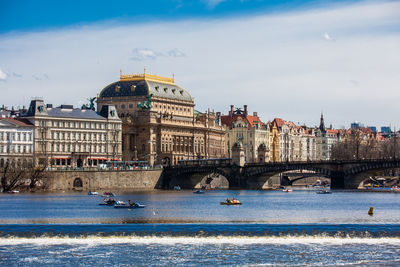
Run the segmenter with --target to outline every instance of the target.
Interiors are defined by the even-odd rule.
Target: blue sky
[[[319,125],[320,111],[324,112],[326,124],[339,128],[348,127],[353,120],[376,126],[389,125],[400,127],[399,111],[400,87],[400,1],[263,1],[259,0],[149,1],[35,1],[0,1],[0,103],[9,107],[28,106],[32,97],[43,97],[46,103],[81,105],[88,98],[96,95],[107,85],[119,79],[120,69],[125,73],[142,73],[145,66],[148,73],[170,77],[174,72],[176,83],[186,89],[195,99],[196,109],[203,111],[209,109],[227,113],[231,104],[240,107],[247,103],[250,112],[256,111],[265,123],[276,117],[310,126]]]
[[[180,20],[190,18],[206,18],[242,16],[246,16],[263,13],[269,13],[291,11],[295,10],[313,8],[317,6],[334,6],[342,3],[359,2],[354,0],[349,1],[293,0],[202,0],[195,1],[191,0],[160,0],[156,1],[136,0],[121,0],[117,1],[101,0],[93,1],[71,0],[65,1],[43,0],[39,1],[27,0],[0,0],[0,33],[4,33],[12,31],[24,31],[53,29],[60,27],[79,26],[102,22],[112,21],[116,23],[140,23],[154,21],[163,21]]]

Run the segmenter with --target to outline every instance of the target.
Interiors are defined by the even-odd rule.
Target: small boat
[[[282,192],[291,192],[294,190],[290,189],[286,188],[287,189],[283,189]]]
[[[88,195],[98,195],[98,192],[94,191],[90,191],[89,190]]]
[[[114,206],[114,205],[117,201],[113,198],[107,198],[103,200],[105,202],[103,203],[99,203],[99,205],[104,206]]]
[[[204,194],[205,192],[204,191],[199,189],[199,190],[194,191],[193,193],[196,194]]]
[[[397,186],[393,186],[391,189],[391,191],[396,191],[396,192],[400,191],[400,187]]]
[[[174,188],[173,189],[177,191],[181,190],[181,188],[178,184],[178,186],[174,186]]]
[[[326,189],[323,189],[316,192],[318,194],[331,194],[332,192],[331,191]]]
[[[242,205],[242,204],[239,200],[232,198],[230,201],[228,198],[224,201],[219,203],[222,205]]]
[[[102,196],[105,197],[114,197],[117,195],[111,192],[104,192]]]
[[[20,192],[17,190],[12,190],[7,192],[10,194],[17,194]]]
[[[221,205],[242,205],[242,203],[238,201],[239,202],[229,202],[223,201],[225,202],[220,202]]]
[[[146,206],[144,205],[142,205],[138,203],[130,203],[130,200],[129,203],[127,203],[123,201],[117,201],[116,203],[115,201],[114,208],[126,208],[130,209],[143,208]]]

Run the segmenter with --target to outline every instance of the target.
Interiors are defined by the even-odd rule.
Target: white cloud
[[[186,56],[183,52],[176,48],[174,49],[173,49],[169,51],[168,50],[168,55],[171,57],[184,57]]]
[[[7,78],[7,74],[6,73],[1,70],[3,69],[0,69],[0,81],[5,81]]]
[[[325,32],[324,37],[327,41],[334,41],[333,37],[332,39],[331,37],[327,32],[326,34]]]
[[[279,116],[295,122],[304,122],[311,126],[319,123],[319,113],[323,109],[327,124],[336,126],[347,125],[354,120],[377,126],[388,124],[400,126],[398,112],[400,60],[400,34],[394,30],[400,27],[398,16],[399,2],[371,3],[282,14],[264,15],[214,20],[190,20],[174,22],[110,26],[96,26],[54,31],[0,36],[0,57],[7,70],[17,70],[25,75],[19,78],[7,79],[7,83],[0,83],[0,90],[3,94],[2,102],[7,105],[28,105],[31,96],[43,96],[48,104],[76,104],[90,96],[95,96],[107,85],[119,79],[119,69],[126,73],[141,73],[145,65],[147,72],[170,77],[175,72],[175,81],[190,92],[195,99],[197,109],[203,111],[209,108],[227,113],[230,104],[241,106],[246,103],[251,111],[257,111],[263,120],[267,121]],[[337,38],[340,42],[331,43],[322,32],[332,39]],[[50,79],[39,73],[45,73]],[[32,75],[41,79],[36,80]]]
[[[163,54],[152,50],[153,49],[141,48],[143,49],[135,48],[137,49],[133,49],[131,59],[137,61],[142,61],[147,59],[151,59],[153,60],[160,56],[163,56]]]

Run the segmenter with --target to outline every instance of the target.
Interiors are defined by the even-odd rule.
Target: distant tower
[[[320,124],[319,128],[321,131],[321,133],[326,133],[326,130],[324,122],[323,114],[321,112]]]

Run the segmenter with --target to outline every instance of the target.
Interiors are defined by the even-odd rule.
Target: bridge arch
[[[172,176],[167,185],[164,185],[168,188],[172,188],[178,185],[183,189],[192,189],[199,186],[202,181],[207,178],[216,179],[214,178],[224,179],[224,177],[227,181],[228,186],[232,183],[232,178],[229,172],[222,168],[212,168],[204,167],[202,168],[189,168],[181,169],[177,171],[173,174],[168,176]]]

